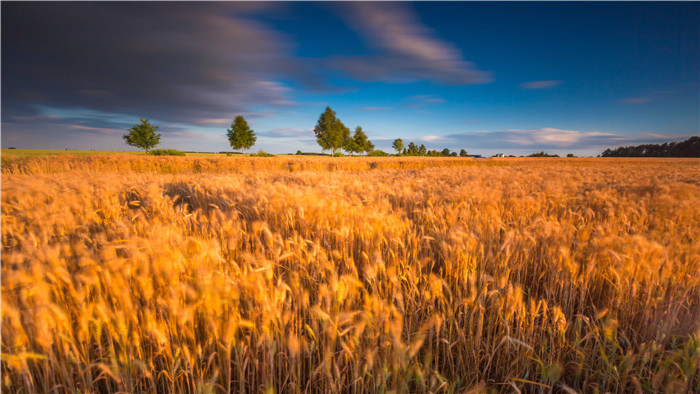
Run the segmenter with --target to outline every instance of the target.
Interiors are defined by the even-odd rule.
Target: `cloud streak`
[[[444,103],[448,101],[435,95],[416,95],[409,97],[407,100],[410,102],[399,105],[393,106],[386,106],[364,107],[360,108],[361,110],[366,111],[384,111],[391,110],[399,108],[417,108]]]
[[[628,104],[640,104],[647,103],[651,101],[651,99],[647,97],[639,97],[635,98],[628,98],[621,100],[621,103]]]
[[[498,131],[482,131],[452,134],[445,137],[452,141],[472,148],[489,149],[532,149],[536,150],[545,149],[597,149],[603,147],[614,147],[624,145],[665,142],[683,139],[690,136],[667,133],[641,133],[637,136],[632,137],[619,134],[594,131],[582,131],[553,128],[540,128],[538,129],[513,129]]]
[[[253,104],[262,103],[272,106],[289,106],[295,104],[290,98],[290,89],[274,79],[279,74],[304,74],[303,68],[288,56],[290,47],[282,37],[264,25],[253,20],[250,15],[266,5],[231,3],[202,3],[194,7],[185,3],[47,3],[37,7],[24,3],[3,4],[2,22],[3,30],[3,100],[12,106],[22,103],[59,105],[65,108],[87,108],[107,112],[119,112],[183,122],[199,123],[246,110]]]
[[[444,137],[432,135],[427,135],[420,138],[420,140],[427,142],[437,142],[444,141],[447,139]]]
[[[556,80],[544,80],[542,81],[533,81],[520,84],[520,88],[528,90],[536,90],[551,89],[559,85],[563,82]]]
[[[301,136],[313,136],[313,129],[304,130],[296,128],[283,127],[264,131],[257,132],[258,135],[267,137],[276,138],[297,138]]]
[[[491,73],[479,70],[471,62],[464,60],[460,51],[454,46],[435,37],[432,30],[418,22],[418,18],[414,14],[407,6],[397,3],[373,2],[358,2],[344,7],[343,13],[350,27],[365,39],[367,43],[381,53],[371,56],[339,57],[331,61],[331,65],[356,79],[364,81],[407,82],[425,79],[449,85],[464,85],[486,83],[492,80]]]

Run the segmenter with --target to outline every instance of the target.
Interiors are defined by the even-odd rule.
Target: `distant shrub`
[[[251,156],[258,157],[273,157],[275,156],[271,154],[263,151],[264,150],[259,150],[258,153],[254,154],[251,154]]]
[[[8,147],[10,148],[6,148],[9,149],[14,150],[18,148],[15,147]]]
[[[559,155],[553,154],[549,154],[543,151],[535,153],[534,153],[528,156],[529,157],[559,157]]]
[[[149,152],[148,153],[149,155],[160,156],[185,156],[185,153],[181,151],[173,149],[156,149]]]
[[[326,153],[308,152],[297,151],[296,155],[313,156],[330,156],[330,154]]]
[[[574,157],[576,156],[572,153],[568,153],[567,156],[568,157]]]
[[[335,157],[345,157],[345,155],[341,152],[337,152],[332,156]]]
[[[385,152],[381,150],[374,150],[370,152],[369,151],[368,156],[376,157],[381,156],[387,156],[389,155]]]

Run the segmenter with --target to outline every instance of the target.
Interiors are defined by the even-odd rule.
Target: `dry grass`
[[[421,392],[483,390],[541,392],[671,392],[700,391],[700,160],[552,159],[488,160],[397,158],[226,158],[210,159],[112,156],[90,158],[52,157],[2,163],[2,390],[9,392],[135,392],[255,392],[372,392],[390,390]]]

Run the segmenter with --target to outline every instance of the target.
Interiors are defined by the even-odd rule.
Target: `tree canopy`
[[[407,154],[413,156],[417,155],[418,153],[418,147],[412,142],[410,142],[408,146],[408,149]]]
[[[402,139],[400,138],[398,138],[393,141],[392,146],[398,153],[401,153],[402,152],[404,148],[404,144]]]
[[[370,152],[374,150],[374,146],[362,129],[363,127],[357,126],[355,130],[354,136],[353,136],[351,145],[355,146],[355,151],[353,152],[360,153],[366,153]]]
[[[159,126],[151,125],[148,119],[141,118],[140,123],[129,129],[128,130],[129,133],[121,137],[126,141],[126,144],[132,146],[143,149],[147,152],[160,143],[161,134],[156,132]]]
[[[674,142],[659,144],[648,144],[632,146],[619,147],[615,149],[608,149],[601,153],[603,157],[700,157],[700,136],[693,136],[687,140],[680,142]]]
[[[245,149],[251,148],[255,143],[257,139],[253,130],[249,126],[243,116],[237,115],[231,125],[231,129],[227,129],[227,136],[231,146],[234,149],[241,149],[244,155],[245,153]]]
[[[332,154],[335,155],[337,149],[348,147],[348,140],[350,137],[350,130],[336,117],[336,113],[330,107],[326,107],[326,109],[320,116],[314,129],[318,144],[320,145],[323,150],[331,150]]]

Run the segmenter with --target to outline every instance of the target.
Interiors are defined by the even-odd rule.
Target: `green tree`
[[[126,141],[126,144],[132,146],[143,149],[147,152],[152,148],[156,146],[160,143],[161,134],[156,132],[159,127],[150,124],[148,119],[141,118],[140,123],[129,129],[128,128],[129,133],[121,137]]]
[[[243,116],[237,115],[231,125],[231,129],[227,129],[227,136],[231,146],[234,149],[241,149],[243,154],[245,154],[245,149],[250,149],[255,143],[257,138],[255,135],[254,130],[251,130]]]
[[[392,146],[398,153],[401,153],[404,149],[404,144],[402,139],[400,138],[398,138],[393,141]]]
[[[320,145],[323,150],[330,150],[334,156],[337,150],[343,148],[348,144],[348,140],[350,137],[350,130],[336,117],[336,113],[328,105],[325,110],[320,116],[314,129],[318,144]]]
[[[352,139],[356,148],[355,152],[360,153],[366,153],[370,152],[374,150],[374,146],[370,140],[367,137],[360,126],[357,126],[354,135]]]
[[[461,149],[459,153],[459,156],[462,157],[467,157],[468,155],[466,150],[465,149]]]
[[[418,155],[421,156],[425,156],[427,153],[427,149],[424,144],[421,144],[418,150]]]
[[[352,156],[353,153],[360,153],[363,151],[362,150],[361,146],[357,144],[356,140],[353,138],[348,138],[345,142],[342,148]]]
[[[375,147],[373,143],[369,140],[368,139],[365,145],[364,151],[366,154],[375,150]]]
[[[417,155],[418,153],[418,147],[412,142],[410,142],[408,146],[408,155],[413,156]]]
[[[442,150],[441,155],[444,156],[450,156],[450,150],[447,148],[446,148]]]

